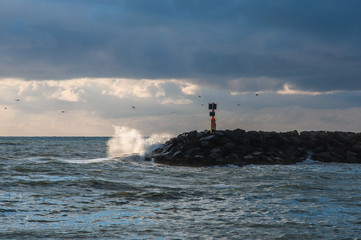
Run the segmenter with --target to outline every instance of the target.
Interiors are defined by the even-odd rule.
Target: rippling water
[[[361,165],[351,164],[326,164],[309,161],[301,164],[285,166],[281,165],[265,166],[194,168],[165,166],[143,161],[141,157],[134,156],[109,158],[107,152],[108,138],[36,138],[0,137],[0,239],[208,239],[361,239]]]

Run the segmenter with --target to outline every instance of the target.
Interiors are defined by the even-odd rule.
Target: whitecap
[[[68,163],[77,163],[81,164],[96,163],[100,163],[106,161],[111,160],[111,158],[97,158],[93,159],[64,159],[60,160],[60,161]]]
[[[113,126],[115,131],[114,136],[107,142],[108,148],[108,157],[123,157],[132,155],[136,155],[143,156],[150,153],[154,150],[159,147],[172,137],[170,134],[163,133],[159,134],[154,134],[147,138],[144,138],[138,130],[126,127]]]

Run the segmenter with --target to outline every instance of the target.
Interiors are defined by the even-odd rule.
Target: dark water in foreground
[[[286,166],[260,166],[208,168],[169,167],[141,161],[140,156],[111,158],[107,157],[107,138],[0,138],[0,239],[198,239],[361,239],[361,165],[351,164],[326,164],[309,161],[301,164]]]

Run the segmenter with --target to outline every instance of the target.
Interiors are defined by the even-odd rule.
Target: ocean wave
[[[108,148],[108,156],[113,157],[123,157],[133,155],[138,155],[143,156],[146,154],[151,152],[163,144],[172,137],[171,135],[166,133],[154,134],[149,137],[145,138],[141,134],[138,130],[126,127],[113,126],[115,131],[114,136],[107,142]]]

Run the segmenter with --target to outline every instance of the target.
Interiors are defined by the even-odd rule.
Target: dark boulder
[[[257,131],[247,131],[240,129],[232,130],[227,130],[223,131],[217,130],[213,135],[206,131],[200,132],[194,131],[183,133],[165,143],[162,147],[155,150],[144,159],[148,161],[152,158],[155,162],[165,164],[174,165],[197,166],[208,166],[232,164],[240,166],[248,164],[292,164],[303,161],[309,157],[314,160],[327,162],[361,163],[361,133],[339,132],[313,131],[307,131],[299,133],[296,131],[282,133]]]

